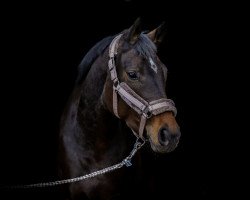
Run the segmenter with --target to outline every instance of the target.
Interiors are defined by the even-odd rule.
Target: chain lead
[[[125,165],[127,167],[131,166],[132,165],[131,160],[132,158],[135,154],[145,143],[145,142],[143,139],[141,143],[139,140],[141,139],[137,138],[137,139],[132,150],[128,156],[119,163],[109,167],[104,168],[104,169],[93,172],[92,173],[81,176],[74,178],[61,180],[57,181],[40,183],[34,184],[22,185],[10,186],[2,187],[0,188],[11,189],[18,189],[37,188],[48,187],[60,185],[69,183],[78,182],[87,179],[92,178],[99,175],[105,174],[114,170],[121,168]]]

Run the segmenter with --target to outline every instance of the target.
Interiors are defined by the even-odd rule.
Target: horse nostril
[[[181,134],[180,131],[178,131],[175,133],[171,133],[168,129],[167,127],[163,127],[165,128],[161,128],[158,135],[158,139],[160,144],[164,146],[166,146],[170,143],[168,142],[173,143],[179,142],[178,141],[179,139]]]
[[[160,128],[158,139],[160,144],[164,146],[167,146],[169,142],[169,133],[167,129],[166,128],[162,128],[161,130]]]

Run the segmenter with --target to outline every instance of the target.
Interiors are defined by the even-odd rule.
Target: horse
[[[130,27],[115,35],[104,38],[89,50],[78,67],[78,75],[76,79],[74,88],[67,104],[61,118],[59,138],[59,174],[62,179],[72,177],[76,177],[93,172],[120,162],[130,151],[136,138],[148,144],[154,152],[161,153],[167,153],[173,151],[177,146],[181,135],[180,128],[175,118],[177,111],[173,101],[167,98],[166,91],[167,67],[161,61],[157,55],[157,50],[163,39],[166,32],[166,28],[163,24],[151,31],[142,31],[140,19],[137,19]],[[123,168],[112,172],[94,177],[90,179],[65,185],[64,191],[66,199],[114,199],[123,194],[121,188],[126,188],[125,183],[133,183],[131,179],[127,182],[125,180],[130,177],[128,173],[140,173],[140,171],[127,170],[131,168]],[[135,157],[135,169],[140,167],[140,151]]]

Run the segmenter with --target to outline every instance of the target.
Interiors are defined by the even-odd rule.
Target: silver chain
[[[140,142],[138,137],[137,139],[132,150],[128,156],[119,163],[109,167],[93,172],[92,173],[77,177],[69,179],[60,180],[51,182],[46,182],[33,184],[23,185],[8,186],[3,188],[16,189],[37,188],[48,187],[60,185],[70,183],[77,182],[91,178],[95,177],[96,176],[104,174],[123,167],[124,165],[127,167],[131,166],[132,165],[131,160],[132,158],[135,154],[145,143],[145,141]]]

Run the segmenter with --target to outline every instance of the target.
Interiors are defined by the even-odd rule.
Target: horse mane
[[[76,80],[76,84],[78,84],[82,82],[85,78],[89,71],[91,67],[91,66],[98,56],[99,56],[103,53],[106,48],[111,42],[115,36],[108,36],[100,41],[92,47],[84,57],[78,67],[78,76]]]

